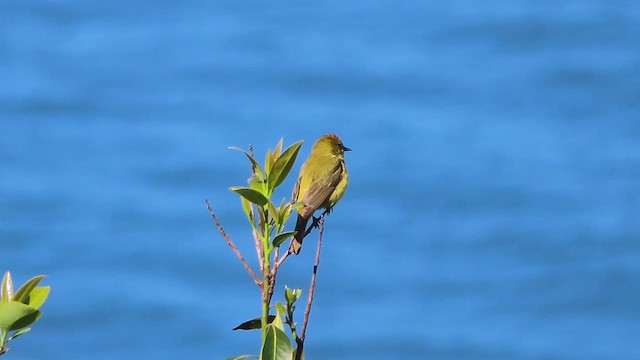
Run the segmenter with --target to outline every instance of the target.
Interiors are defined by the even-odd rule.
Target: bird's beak
[[[343,145],[342,148],[343,151],[351,151],[351,149],[346,147]]]

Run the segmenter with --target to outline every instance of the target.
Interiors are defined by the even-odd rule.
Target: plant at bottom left
[[[27,281],[14,292],[14,288],[11,273],[7,271],[2,280],[0,291],[0,355],[4,354],[9,350],[7,343],[28,332],[32,329],[29,326],[39,319],[42,314],[39,309],[45,302],[50,292],[50,286],[37,286],[46,277],[43,275],[39,275],[32,278]]]

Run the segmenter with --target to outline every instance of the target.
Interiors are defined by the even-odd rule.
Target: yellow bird
[[[300,252],[303,239],[306,235],[306,229],[307,223],[317,209],[324,209],[327,214],[343,196],[348,184],[348,174],[344,158],[344,152],[351,150],[345,146],[336,134],[328,134],[320,137],[313,146],[310,155],[302,166],[299,177],[294,189],[292,198],[294,202],[303,202],[297,208],[298,216],[295,230],[297,231],[289,248],[295,255]]]

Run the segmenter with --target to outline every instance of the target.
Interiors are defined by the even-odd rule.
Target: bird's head
[[[351,149],[345,147],[341,140],[337,135],[333,134],[328,134],[320,137],[314,146],[314,148],[322,149],[325,151],[330,151],[331,154],[342,157],[345,151],[351,151]]]

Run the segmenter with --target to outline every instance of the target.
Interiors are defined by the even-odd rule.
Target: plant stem
[[[294,360],[302,360],[303,358],[303,350],[304,342],[302,339],[298,338],[299,339],[296,339],[297,346],[294,355]]]
[[[293,319],[294,314],[292,309],[288,307],[288,319],[287,324],[289,325],[292,335],[293,339],[297,342],[299,338],[297,333],[296,324]]]
[[[294,360],[301,360],[303,356],[303,348],[306,337],[306,332],[309,320],[309,318],[313,301],[316,283],[317,271],[319,266],[322,244],[322,240],[324,229],[324,218],[325,214],[323,214],[317,221],[319,227],[318,244],[317,249],[309,291],[307,305],[304,314],[304,321],[298,338],[296,338],[297,348],[294,356]]]
[[[268,321],[270,298],[270,291],[271,283],[270,279],[271,275],[270,262],[271,253],[270,244],[270,236],[269,209],[267,204],[264,208],[264,224],[263,249],[263,268],[262,291],[262,312],[261,323],[263,342],[266,335],[266,326],[268,325]]]
[[[262,311],[261,324],[263,339],[266,335],[266,326],[268,325],[269,305],[269,300],[270,285],[271,287],[270,280],[270,269],[269,262],[265,260],[263,278],[262,286],[263,284],[262,293]]]
[[[8,331],[0,330],[0,355],[4,354],[8,349],[6,348],[5,347],[7,341],[6,340],[9,333]]]

